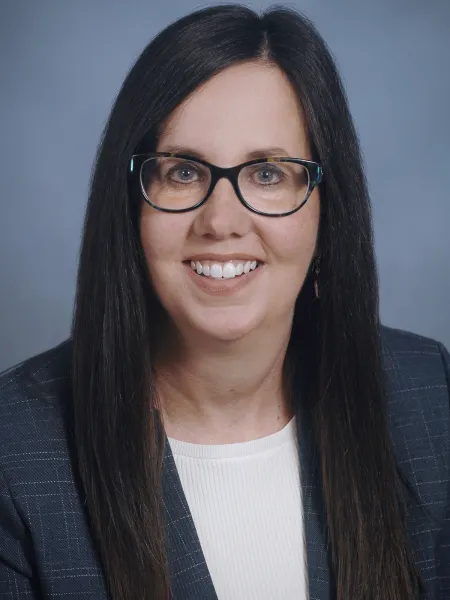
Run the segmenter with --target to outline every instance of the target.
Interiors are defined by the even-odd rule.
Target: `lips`
[[[231,261],[225,264],[226,269],[230,269],[230,271],[225,270],[225,274],[231,275],[231,269],[236,269],[236,275],[229,277],[223,277],[224,274],[223,269],[221,278],[216,278],[211,276],[211,268],[213,268],[213,275],[215,272],[214,265],[220,267],[220,263],[212,263],[209,276],[204,273],[199,274],[196,268],[194,269],[190,261],[184,261],[183,264],[189,278],[195,285],[198,288],[209,295],[218,297],[220,296],[227,297],[239,293],[251,285],[254,280],[259,277],[264,268],[262,263],[258,264],[254,270],[250,270],[246,273],[242,272],[239,276],[236,268]],[[196,262],[198,262],[193,260],[195,267],[197,267]]]

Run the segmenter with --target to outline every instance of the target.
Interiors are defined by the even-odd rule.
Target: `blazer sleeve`
[[[12,600],[40,600],[42,597],[33,575],[32,560],[32,548],[31,541],[27,534],[25,525],[16,509],[5,478],[3,473],[0,469],[0,598],[8,598]]]
[[[450,600],[450,478],[447,483],[447,503],[443,528],[438,538],[438,548],[436,549],[437,565],[437,570],[440,581],[440,586],[441,594],[439,597],[440,600]],[[440,349],[445,371],[447,384],[447,388],[449,395],[449,411],[450,409],[450,354],[442,344],[438,344]],[[447,445],[447,464],[450,464],[450,439]]]

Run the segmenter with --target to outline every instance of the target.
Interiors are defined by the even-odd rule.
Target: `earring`
[[[320,271],[320,258],[318,255],[314,260],[313,272],[315,273],[314,286],[315,294],[316,298],[319,298],[319,293],[318,278]]]

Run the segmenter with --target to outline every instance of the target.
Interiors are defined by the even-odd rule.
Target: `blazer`
[[[69,381],[71,343],[68,341],[5,372],[0,376],[0,599],[102,600],[108,598],[103,571],[94,549],[86,516],[82,490],[78,480],[68,440],[67,385]],[[411,505],[406,512],[406,524],[425,587],[424,600],[450,600],[450,528],[449,393],[450,355],[440,343],[417,335],[382,327],[384,365],[388,380],[387,406],[389,426],[400,471],[419,495],[428,510],[428,514]],[[218,600],[180,481],[170,447],[167,442],[162,473],[167,546],[174,600]],[[321,494],[318,456],[307,419],[299,419],[299,449],[310,600],[334,600],[335,583],[326,546],[326,529]]]

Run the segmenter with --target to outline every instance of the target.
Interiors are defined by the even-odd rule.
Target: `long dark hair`
[[[285,72],[297,92],[305,112],[314,158],[323,165],[325,176],[321,189],[321,218],[318,247],[321,258],[320,299],[314,302],[309,275],[297,300],[308,310],[296,311],[290,346],[308,347],[307,357],[311,364],[309,392],[314,437],[320,450],[323,494],[338,600],[395,600],[412,598],[423,588],[406,532],[400,492],[407,486],[400,479],[387,426],[378,301],[378,283],[374,256],[370,205],[357,138],[342,85],[329,50],[311,22],[294,11],[277,7],[260,15],[240,5],[224,5],[197,11],[170,25],[145,48],[123,84],[104,131],[92,179],[81,250],[73,328],[73,416],[78,465],[95,542],[104,567],[109,591],[114,600],[166,600],[171,594],[164,535],[160,478],[164,440],[153,383],[152,357],[161,307],[150,286],[138,231],[141,198],[129,192],[126,173],[129,159],[145,138],[148,147],[164,120],[192,91],[221,70],[240,61],[259,60],[274,63]]]

